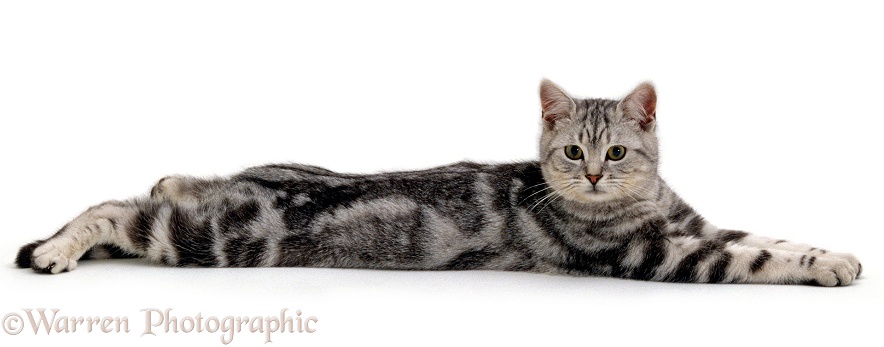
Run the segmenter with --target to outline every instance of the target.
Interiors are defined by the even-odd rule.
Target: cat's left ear
[[[653,130],[656,117],[656,103],[657,99],[654,86],[649,82],[643,82],[637,86],[634,90],[621,101],[618,106],[626,118],[636,121],[641,128],[646,131]]]

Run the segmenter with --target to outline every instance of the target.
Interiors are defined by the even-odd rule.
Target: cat
[[[174,267],[323,267],[416,270],[457,270],[480,269],[612,277],[668,282],[806,284],[841,286],[851,284],[863,271],[860,262],[852,255],[715,227],[689,206],[658,176],[658,143],[656,135],[656,91],[650,82],[642,83],[621,100],[574,98],[546,78],[540,84],[542,127],[537,161],[493,165],[464,162],[422,171],[362,175],[338,173],[317,167],[297,164],[278,164],[253,167],[227,178],[202,179],[188,176],[169,176],[159,181],[146,196],[123,201],[109,201],[90,208],[48,238],[22,246],[15,263],[20,267],[53,274],[74,270],[79,259],[137,257]]]

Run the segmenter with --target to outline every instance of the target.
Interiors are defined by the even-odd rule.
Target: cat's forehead
[[[597,125],[600,121],[605,119],[612,120],[615,114],[619,100],[599,99],[575,99],[576,109],[576,118],[579,123],[583,123],[588,122],[592,125]]]
[[[600,99],[579,99],[575,100],[576,108],[576,117],[570,132],[571,140],[580,143],[585,144],[590,147],[603,146],[611,143],[626,140],[630,133],[620,122],[620,116],[617,111],[618,100]]]

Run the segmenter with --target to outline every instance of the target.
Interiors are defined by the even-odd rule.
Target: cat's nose
[[[590,181],[592,185],[596,185],[598,181],[602,178],[602,175],[586,175],[585,177]]]

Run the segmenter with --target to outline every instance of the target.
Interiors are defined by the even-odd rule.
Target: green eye
[[[607,158],[610,160],[615,161],[620,160],[625,156],[626,152],[626,148],[624,147],[619,145],[615,145],[615,146],[610,147],[607,152]]]
[[[573,145],[569,145],[564,148],[566,156],[570,159],[574,160],[578,160],[583,158],[583,154],[582,150],[579,146]]]

